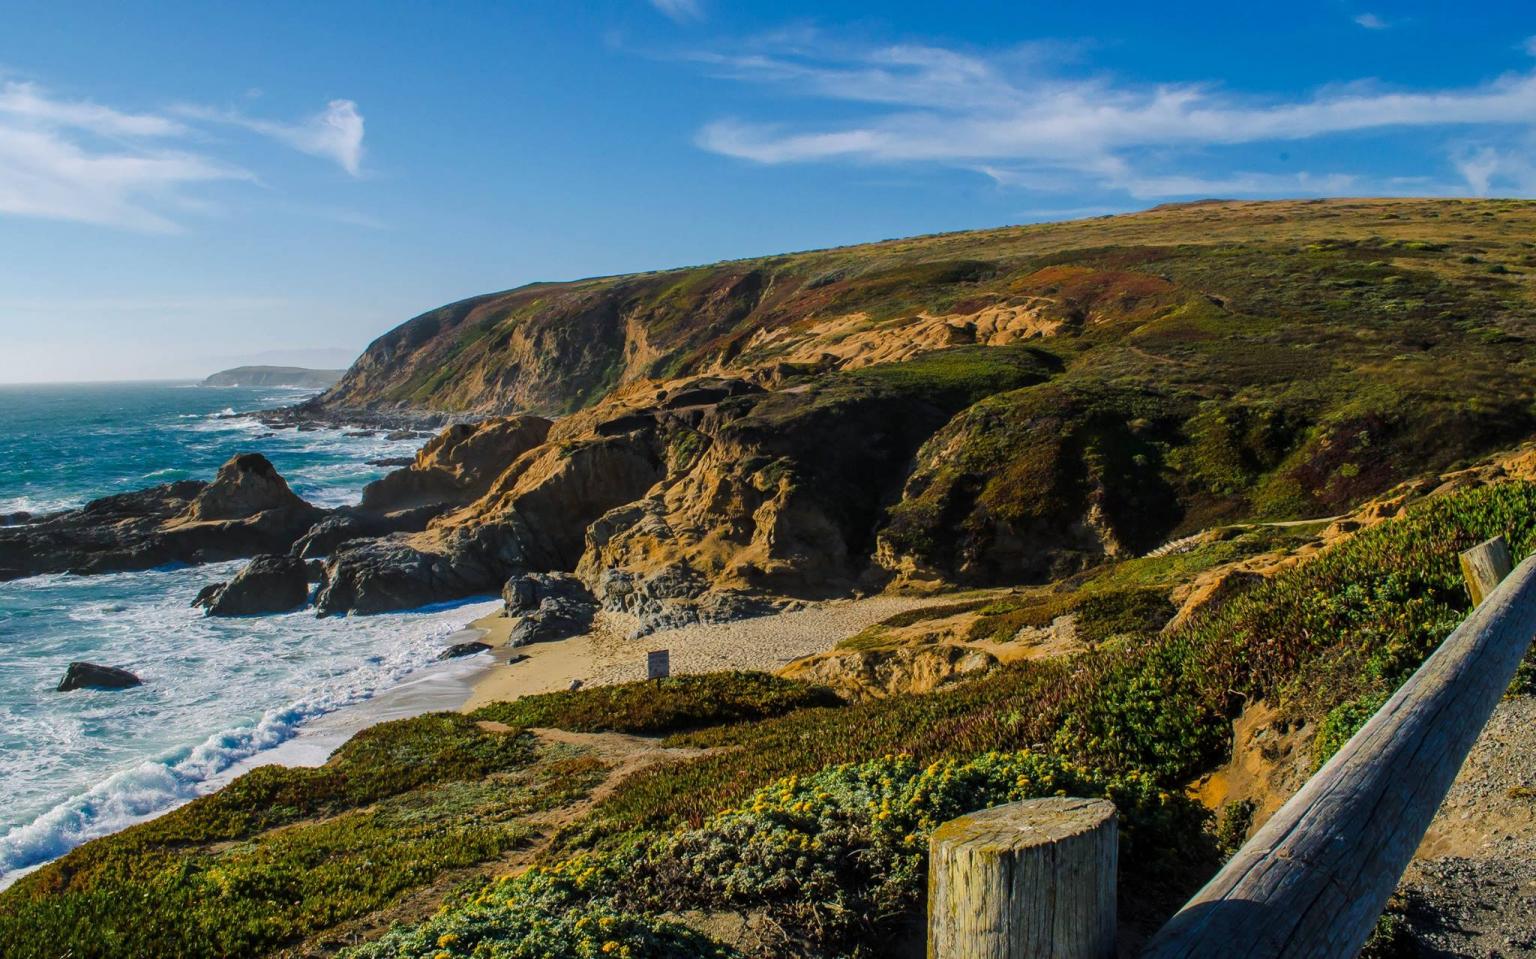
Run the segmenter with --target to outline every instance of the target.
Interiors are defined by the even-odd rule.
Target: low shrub
[[[620,942],[611,951],[638,957],[674,957],[681,933],[655,916],[680,909],[758,913],[771,955],[877,956],[920,904],[925,891],[928,840],[935,826],[968,812],[1026,798],[1055,795],[1108,796],[1119,808],[1128,882],[1187,859],[1205,815],[1195,803],[1161,790],[1148,776],[1107,777],[1050,755],[1017,751],[923,764],[909,757],[891,756],[773,782],[693,829],[640,839],[607,854],[585,855],[486,887],[467,905],[348,954],[355,958],[476,956],[587,956],[583,940]],[[692,955],[726,955],[691,942]]]
[[[517,728],[553,727],[576,732],[620,732],[634,734],[661,734],[722,724],[764,719],[811,707],[841,705],[841,700],[828,688],[756,672],[736,671],[675,676],[657,681],[644,681],[527,696],[511,702],[493,703],[472,712],[473,719],[498,721]]]
[[[1313,745],[1313,770],[1318,770],[1344,746],[1387,701],[1389,694],[1382,692],[1375,692],[1340,704],[1329,711],[1320,724]]]

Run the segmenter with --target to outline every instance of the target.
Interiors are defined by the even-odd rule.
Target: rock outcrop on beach
[[[301,559],[288,554],[263,554],[255,557],[231,580],[206,597],[200,594],[196,604],[205,605],[208,616],[239,616],[286,612],[305,606],[309,595],[308,565]]]
[[[597,609],[595,600],[581,580],[569,574],[533,573],[512,577],[503,588],[504,613],[517,620],[509,632],[507,644],[513,646],[562,639],[583,634],[591,628]]]
[[[111,690],[129,688],[142,685],[142,680],[128,670],[86,662],[77,661],[70,663],[64,676],[57,687],[57,691],[66,692],[81,689],[96,689]]]
[[[42,517],[25,526],[0,528],[0,581],[58,571],[85,574],[145,569],[174,562],[201,563],[241,558],[265,552],[284,552],[326,513],[296,496],[266,458],[258,454],[241,454],[223,465],[212,482],[182,481],[96,500],[79,509]]]

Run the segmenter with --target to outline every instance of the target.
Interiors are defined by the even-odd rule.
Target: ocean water
[[[166,810],[213,788],[223,774],[261,762],[262,754],[302,735],[308,724],[422,675],[451,633],[496,606],[482,601],[372,617],[318,619],[310,612],[235,619],[206,618],[188,604],[202,585],[230,577],[240,562],[88,577],[49,575],[0,584],[0,884],[84,841]],[[346,436],[343,431],[270,430],[243,413],[294,402],[305,393],[270,389],[204,389],[181,383],[0,387],[0,513],[49,511],[79,505],[94,497],[183,478],[208,478],[234,453],[265,453],[300,495],[322,506],[356,502],[363,484],[387,472],[367,460],[411,454],[420,442]],[[72,659],[128,667],[146,682],[131,690],[58,693],[53,688]]]

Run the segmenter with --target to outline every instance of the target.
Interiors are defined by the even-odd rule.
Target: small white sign
[[[647,652],[647,678],[653,680],[667,678],[670,673],[670,662],[669,651],[665,649]]]

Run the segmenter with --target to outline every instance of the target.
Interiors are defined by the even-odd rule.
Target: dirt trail
[[[516,874],[535,864],[548,849],[560,830],[586,816],[629,776],[658,763],[702,756],[711,750],[662,747],[660,739],[614,733],[578,733],[546,728],[528,729],[544,745],[573,747],[602,763],[606,770],[603,780],[578,801],[521,817],[519,822],[533,831],[530,838],[496,859],[469,867],[444,871],[431,884],[412,890],[382,910],[340,924],[299,945],[274,954],[285,959],[315,959],[333,955],[342,948],[379,937],[394,923],[412,923],[431,917],[452,892],[467,883],[487,877]],[[498,722],[482,721],[477,724],[486,731],[508,733],[516,730]]]

